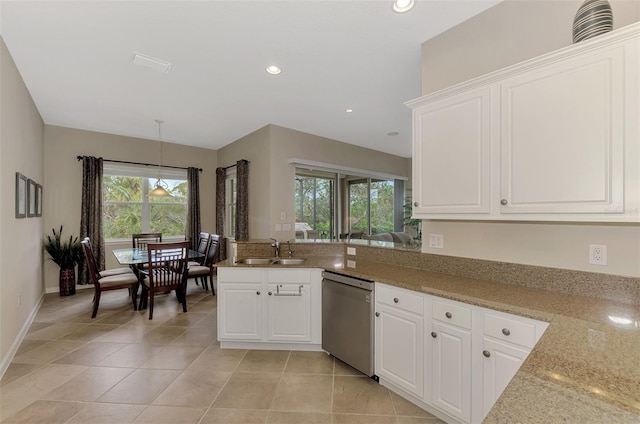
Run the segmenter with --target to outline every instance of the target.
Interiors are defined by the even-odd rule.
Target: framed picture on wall
[[[36,191],[37,183],[29,178],[27,184],[27,216],[32,217],[36,216],[37,203],[36,200]]]
[[[15,192],[15,218],[25,218],[27,210],[27,178],[23,175],[16,171]]]
[[[41,218],[42,214],[43,194],[43,187],[41,184],[37,184],[36,187],[36,216]]]

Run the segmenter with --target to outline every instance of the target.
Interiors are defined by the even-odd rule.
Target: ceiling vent
[[[146,67],[158,72],[167,74],[171,68],[171,63],[134,51],[131,58],[132,63],[137,65]]]

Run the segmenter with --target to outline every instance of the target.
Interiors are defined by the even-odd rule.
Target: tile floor
[[[93,290],[79,290],[75,296],[63,297],[53,293],[47,296],[10,366],[0,382],[0,422],[5,423],[104,423],[108,424],[139,423],[216,423],[413,424],[442,422],[362,375],[345,364],[322,352],[222,350],[216,340],[216,298],[190,281],[188,297],[188,313],[182,313],[173,293],[157,297],[153,321],[148,321],[148,311],[133,312],[125,290],[106,292],[103,296],[97,318],[90,319]]]

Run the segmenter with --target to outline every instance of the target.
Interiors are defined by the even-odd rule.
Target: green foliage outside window
[[[323,178],[305,177],[296,177],[295,203],[296,207],[296,222],[305,222],[312,228],[319,231],[320,237],[331,237],[331,233],[332,229],[331,224],[333,218],[331,212],[331,190],[332,180]],[[314,217],[314,207],[315,209],[315,220]]]

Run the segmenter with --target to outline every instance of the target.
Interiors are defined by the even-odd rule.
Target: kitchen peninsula
[[[426,254],[418,251],[381,242],[353,241],[349,243],[292,243],[294,257],[308,258],[303,265],[285,266],[323,269],[331,268],[348,275],[375,280],[380,283],[492,310],[547,322],[549,326],[483,422],[491,423],[506,422],[547,423],[552,421],[575,422],[639,422],[640,416],[640,281],[634,278]],[[272,250],[268,242],[238,242],[238,258],[253,256],[272,256]],[[246,267],[225,260],[218,267]],[[357,255],[347,255],[347,247],[355,247]],[[474,348],[473,355],[482,355],[482,351]]]

